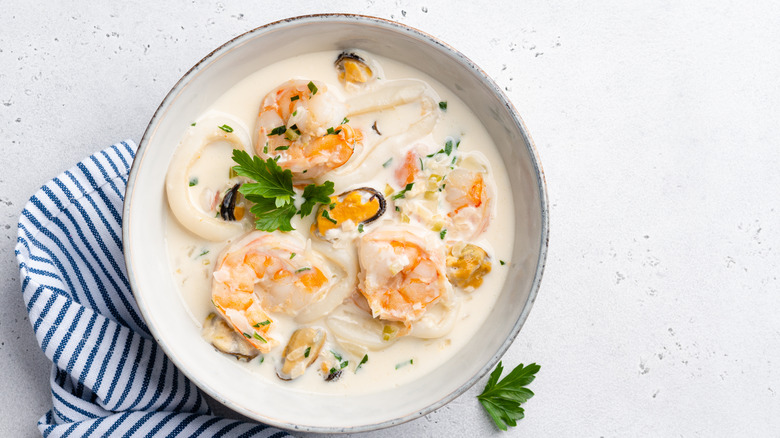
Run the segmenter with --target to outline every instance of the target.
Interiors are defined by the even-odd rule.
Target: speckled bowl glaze
[[[288,429],[317,432],[358,432],[388,427],[423,416],[457,397],[493,368],[515,338],[528,315],[539,287],[546,255],[548,234],[548,208],[543,174],[535,148],[518,113],[493,81],[480,69],[459,52],[421,31],[391,21],[365,16],[336,14],[303,16],[275,22],[240,35],[209,54],[182,77],[158,107],[142,139],[129,178],[124,209],[124,245],[129,279],[139,306],[155,338],[175,365],[203,390],[233,410],[264,423]],[[201,340],[200,333],[179,295],[166,255],[163,223],[167,214],[164,187],[165,172],[184,130],[207,106],[240,80],[274,61],[310,52],[355,47],[412,65],[448,86],[472,109],[491,134],[508,170],[512,192],[498,195],[514,199],[516,230],[509,275],[487,323],[477,329],[474,340],[458,355],[464,359],[446,363],[435,372],[409,384],[369,394],[338,396],[296,392],[226,367],[209,344]]]

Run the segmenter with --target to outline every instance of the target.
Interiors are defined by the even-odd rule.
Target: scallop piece
[[[378,66],[365,55],[356,51],[345,51],[339,54],[334,64],[338,72],[339,80],[345,85],[349,84],[358,85],[364,84],[370,82],[378,77]]]
[[[484,276],[491,272],[492,266],[489,256],[485,250],[478,246],[470,243],[458,242],[448,247],[448,253],[446,258],[447,276],[451,283],[455,286],[470,290],[476,289],[482,284]]]
[[[301,376],[306,370],[317,358],[325,342],[326,334],[322,328],[308,327],[296,330],[291,337],[283,353],[283,363],[281,368],[277,372],[278,377],[283,380],[292,380]]]
[[[205,319],[201,333],[203,338],[210,342],[216,349],[226,354],[233,355],[238,359],[248,361],[255,357],[259,354],[259,350],[255,349],[243,336],[238,333],[223,319],[219,317],[214,313],[210,313]]]
[[[372,188],[364,187],[352,190],[330,198],[331,202],[329,205],[322,204],[318,210],[313,228],[317,235],[323,238],[328,238],[328,231],[335,229],[344,230],[345,223],[350,222],[359,229],[360,225],[369,224],[383,215],[386,209],[386,200],[380,192]]]

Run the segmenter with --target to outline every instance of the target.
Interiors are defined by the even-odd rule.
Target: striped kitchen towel
[[[261,424],[244,422],[212,416],[204,396],[168,359],[153,339],[139,311],[129,286],[122,251],[122,206],[127,177],[137,147],[130,141],[125,141],[92,155],[42,187],[28,202],[20,217],[16,250],[21,276],[23,297],[38,344],[53,364],[50,381],[53,407],[37,423],[43,437],[129,436],[234,437],[283,437],[288,433]]]

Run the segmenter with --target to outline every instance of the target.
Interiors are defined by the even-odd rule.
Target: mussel
[[[203,338],[210,342],[216,349],[224,353],[235,356],[237,359],[248,361],[257,356],[260,352],[252,346],[242,335],[238,333],[223,319],[219,317],[214,313],[210,313],[206,318],[203,325],[202,332]]]
[[[325,331],[321,328],[309,327],[296,330],[292,335],[288,343],[283,352],[281,368],[277,370],[278,377],[283,380],[291,380],[303,375],[306,369],[316,360],[325,341],[326,335]]]
[[[371,66],[366,57],[352,51],[346,51],[339,54],[334,64],[338,72],[339,80],[344,84],[354,84],[359,85],[369,82],[377,77],[377,66]]]
[[[236,216],[236,203],[239,196],[238,190],[241,184],[235,184],[232,188],[227,191],[224,196],[220,205],[220,216],[223,220],[232,221],[240,220],[241,218]],[[243,213],[238,215],[243,217]]]
[[[447,276],[451,283],[455,286],[463,288],[476,289],[482,284],[484,276],[491,272],[492,266],[490,258],[485,250],[478,246],[473,244],[461,242],[457,242],[449,247],[446,259],[447,272]]]
[[[361,231],[363,225],[371,223],[383,215],[386,209],[386,200],[380,192],[372,188],[364,187],[352,190],[330,198],[330,204],[322,204],[317,211],[316,218],[313,228],[317,235],[324,238],[329,230],[342,227],[344,223],[349,221]]]

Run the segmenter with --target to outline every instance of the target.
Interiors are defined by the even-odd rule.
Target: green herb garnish
[[[197,177],[196,177],[189,179],[189,186],[192,187],[197,185],[199,181]]]
[[[333,127],[329,127],[327,130],[327,134],[330,135],[332,135],[336,133]]]
[[[346,117],[344,117],[343,121],[340,123],[343,125],[349,123],[349,119]]]
[[[411,190],[414,185],[414,182],[407,184],[404,189],[392,197],[392,199],[396,200],[397,199],[404,198],[406,193]]]
[[[444,111],[448,110],[447,109],[447,101],[442,101],[438,103],[440,109],[442,109]]]
[[[442,229],[440,232],[440,239],[443,241],[447,233],[447,229]]]
[[[307,84],[309,90],[311,91],[312,95],[316,95],[318,89],[315,84],[311,81]]]
[[[263,152],[265,154],[269,153],[268,152],[269,143],[267,141],[264,147]]]
[[[307,347],[304,353],[304,357],[307,358],[309,357],[311,349],[311,347]]]
[[[258,328],[261,326],[265,326],[270,324],[271,323],[270,320],[267,319],[267,320],[257,323],[251,326],[257,328]]]
[[[323,210],[322,213],[322,217],[323,217],[328,220],[334,224],[338,224],[338,223],[335,219],[331,218],[327,210]]]
[[[282,146],[275,148],[275,151],[281,151],[289,149],[289,146]]]
[[[310,270],[312,269],[309,267],[304,267],[302,268],[301,268],[295,271],[297,273]]]
[[[294,253],[291,253],[290,259],[293,259],[296,255],[296,253],[292,252]]]
[[[286,126],[282,125],[272,129],[271,132],[267,135],[280,135],[285,133],[287,129]]]
[[[219,130],[220,129],[226,132],[230,133],[234,131],[233,128],[225,124],[221,125],[223,126],[219,126]]]
[[[364,231],[364,225],[365,224],[361,223],[359,224],[357,229],[359,233],[363,233]]]
[[[395,365],[395,368],[396,370],[404,366],[408,365],[413,364],[413,359],[409,359],[411,360],[405,361]]]
[[[198,258],[207,254],[211,251],[207,250],[205,250],[199,254],[199,255],[195,257]]]
[[[360,362],[357,366],[355,370],[356,373],[361,367],[364,364],[368,361],[368,357],[367,354],[365,354]]]
[[[540,366],[534,363],[524,367],[521,363],[499,382],[498,380],[503,370],[502,364],[500,361],[491,374],[484,390],[477,398],[483,406],[499,429],[506,431],[508,426],[517,426],[517,420],[524,418],[524,409],[519,406],[535,394],[525,387],[535,379],[535,374],[540,370]]]
[[[250,334],[243,332],[245,333],[242,333],[246,338],[251,339],[251,335],[248,335]]]
[[[502,264],[502,266],[505,265],[505,261],[501,260],[499,260],[501,266]]]
[[[392,163],[393,159],[394,158],[392,158],[388,159],[385,163],[384,162],[382,166],[385,168],[386,168]]]
[[[253,335],[255,339],[257,339],[263,342],[263,343],[267,343],[267,340],[261,336],[257,333],[255,332]]]
[[[303,193],[304,203],[301,205],[300,212],[301,217],[309,215],[317,203],[321,203],[326,204],[330,203],[330,197],[334,192],[334,183],[331,181],[327,181],[323,184],[318,186],[314,184],[310,184],[305,187]]]
[[[300,97],[301,96],[296,96],[298,95],[291,97],[290,99],[291,101],[295,101],[299,99]]]
[[[196,126],[196,122],[193,122],[192,124],[191,122],[191,126]]]
[[[332,350],[330,350],[330,351],[336,359],[337,361],[341,362],[342,360],[342,356],[338,353]]]

